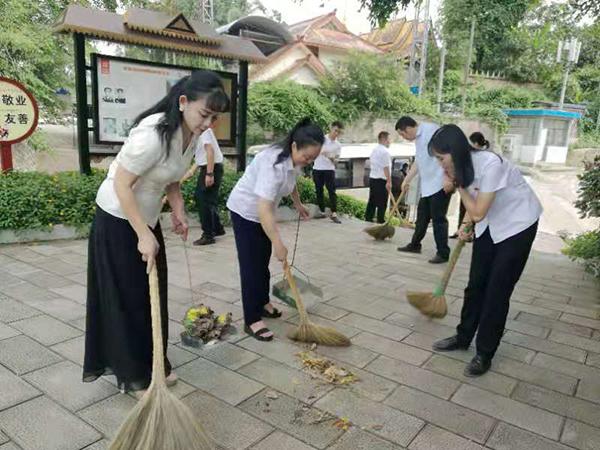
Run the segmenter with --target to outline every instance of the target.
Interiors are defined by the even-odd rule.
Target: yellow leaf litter
[[[347,385],[358,380],[358,378],[350,371],[342,367],[337,366],[331,361],[325,358],[319,357],[315,355],[310,351],[306,351],[298,354],[303,363],[303,367],[313,376],[321,379],[331,384],[340,385]]]

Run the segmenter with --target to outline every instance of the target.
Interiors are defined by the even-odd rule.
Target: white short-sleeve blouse
[[[162,207],[161,199],[167,186],[180,180],[190,166],[198,136],[194,136],[186,150],[182,152],[182,132],[180,127],[175,133],[171,141],[170,151],[168,155],[166,143],[162,142],[156,126],[165,114],[159,113],[144,118],[136,127],[131,130],[127,139],[110,167],[106,178],[101,185],[96,196],[96,202],[99,207],[113,216],[125,219],[127,218],[123,212],[114,188],[114,179],[118,165],[139,177],[134,185],[133,190],[138,207],[145,222],[152,227],[156,226]]]

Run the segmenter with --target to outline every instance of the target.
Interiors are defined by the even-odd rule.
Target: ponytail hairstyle
[[[490,144],[488,140],[485,139],[484,135],[480,132],[473,132],[469,137],[469,141],[474,144],[476,144],[480,146],[482,150],[487,150],[490,148]]]
[[[162,143],[167,145],[167,156],[169,155],[172,138],[177,130],[182,124],[184,114],[180,111],[179,98],[184,94],[189,101],[195,101],[202,97],[206,98],[206,107],[215,112],[225,112],[229,110],[230,104],[229,98],[225,92],[220,77],[213,72],[205,70],[193,71],[191,75],[181,78],[176,84],[172,86],[167,95],[156,104],[139,115],[134,121],[132,128],[138,125],[144,118],[157,113],[164,113],[164,117],[156,124],[156,129],[160,136]]]
[[[466,188],[471,185],[474,179],[474,169],[472,161],[471,152],[478,150],[472,147],[463,131],[456,124],[448,124],[441,127],[434,133],[428,145],[428,151],[431,156],[435,156],[435,154],[450,154],[453,162],[455,174],[455,179],[459,187]]]
[[[276,165],[291,157],[292,151],[292,145],[295,141],[298,150],[301,150],[305,147],[311,145],[317,145],[322,146],[324,142],[324,134],[321,128],[317,125],[311,122],[310,118],[307,117],[298,122],[279,145],[282,149],[273,165]]]

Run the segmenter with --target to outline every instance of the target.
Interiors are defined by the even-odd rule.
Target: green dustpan
[[[302,272],[298,269],[294,268],[295,271],[301,273],[301,277],[295,274],[293,275],[299,292],[304,295],[308,295],[308,301],[305,301],[306,307],[308,307],[315,303],[316,299],[323,299],[323,290],[311,283],[307,275]],[[272,289],[272,295],[293,308],[298,309],[294,299],[293,294],[288,282],[284,277],[281,281],[274,283]],[[310,299],[314,300],[311,303]]]

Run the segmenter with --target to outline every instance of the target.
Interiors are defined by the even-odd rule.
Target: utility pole
[[[467,88],[468,80],[471,64],[474,41],[475,26],[476,20],[474,16],[471,21],[470,36],[469,46],[466,64],[465,64],[463,81],[462,92],[461,113],[464,117],[465,114],[466,104]]]
[[[437,96],[437,113],[441,113],[442,100],[442,96],[444,77],[445,62],[446,50],[446,44],[443,40],[441,49],[440,62],[438,79]]]
[[[411,88],[414,84],[414,77],[416,54],[416,47],[418,39],[418,33],[420,13],[420,1],[415,6],[415,16],[413,26],[413,34],[411,47],[410,60],[409,67],[407,75],[407,83]]]
[[[419,80],[419,89],[418,96],[421,97],[422,96],[425,84],[426,73],[427,59],[427,52],[429,33],[429,18],[430,0],[426,0],[425,4],[424,21],[423,42],[422,42],[420,63]]]
[[[581,41],[579,41],[575,38],[572,38],[568,41],[560,41],[558,46],[557,55],[557,62],[561,62],[563,51],[567,51],[568,54],[565,66],[565,71],[560,96],[559,105],[559,109],[563,110],[568,81],[569,73],[571,69],[578,61],[581,48]]]
[[[214,19],[213,0],[200,0],[199,8],[200,10],[200,20],[205,23],[212,24]]]

